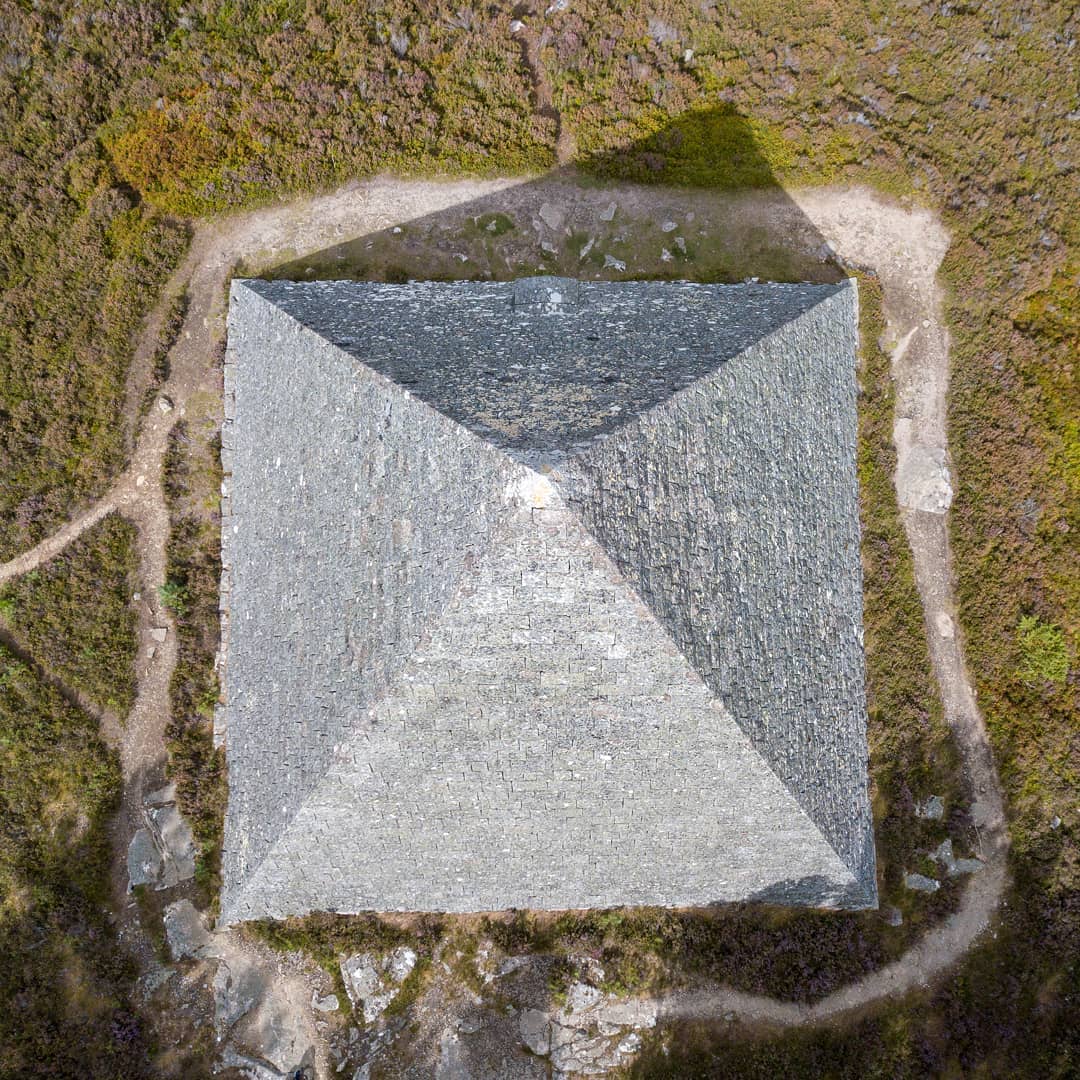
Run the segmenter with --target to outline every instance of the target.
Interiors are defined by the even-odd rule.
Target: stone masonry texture
[[[230,305],[224,441],[222,730],[230,769],[221,919],[225,922],[314,911],[556,909],[641,904],[688,905],[750,899],[851,908],[876,904],[872,829],[867,790],[855,425],[855,286],[712,286],[529,279],[511,284],[234,282]]]

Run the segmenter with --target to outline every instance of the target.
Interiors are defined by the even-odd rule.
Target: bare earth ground
[[[971,780],[985,869],[970,877],[959,910],[896,962],[807,1007],[708,985],[655,998],[602,1003],[591,1016],[612,1024],[650,1024],[663,1017],[740,1019],[779,1025],[815,1023],[927,984],[954,963],[988,927],[1005,890],[1007,837],[1000,787],[986,733],[963,658],[963,640],[956,613],[946,514],[951,497],[945,423],[949,359],[936,272],[949,241],[942,227],[930,212],[903,208],[863,188],[734,196],[732,211],[798,243],[807,217],[847,265],[872,271],[881,279],[897,397],[894,437],[898,456],[897,495],[914,560],[932,658],[947,716]],[[405,182],[381,178],[332,193],[200,224],[187,258],[171,280],[165,298],[186,287],[190,301],[181,334],[170,354],[170,375],[162,391],[176,406],[170,413],[153,407],[135,446],[130,465],[98,503],[39,545],[0,567],[0,582],[43,564],[111,510],[118,510],[137,525],[143,601],[139,621],[138,697],[124,728],[109,725],[104,734],[121,754],[125,799],[116,837],[116,885],[124,939],[150,967],[152,952],[126,893],[125,849],[142,820],[144,794],[163,779],[166,760],[164,734],[169,714],[168,684],[177,659],[172,619],[156,597],[163,581],[169,523],[162,485],[162,464],[171,427],[197,396],[220,395],[220,373],[212,359],[224,335],[228,278],[239,261],[256,270],[483,198],[486,206],[497,206],[500,195],[521,201],[524,181]],[[264,997],[256,1013],[290,1029],[296,1046],[311,1046],[318,1076],[333,1076],[322,1023],[309,1005],[314,984],[326,989],[322,973],[284,961],[230,931],[215,933],[213,953],[231,968],[254,966],[261,973]],[[530,182],[526,201],[601,208],[613,201],[643,216],[679,197],[657,188],[622,186],[597,189],[562,180]],[[133,378],[138,386],[153,350],[155,319],[151,316],[139,346]],[[441,1046],[439,1074],[464,1075],[451,1041]],[[150,637],[152,627],[170,628],[163,646]]]

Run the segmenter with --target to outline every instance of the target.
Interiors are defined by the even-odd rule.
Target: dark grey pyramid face
[[[876,902],[871,820],[867,796],[854,398],[856,305],[853,286],[714,287],[652,283],[590,284],[535,278],[515,285],[234,282],[230,314],[223,460],[229,481],[223,524],[224,724],[230,773],[222,909],[226,921],[326,910],[473,910],[702,903],[753,898],[856,908]]]
[[[757,285],[709,287],[684,283],[582,283],[562,278],[532,278],[513,283],[412,283],[405,285],[359,284],[352,282],[247,282],[246,287],[459,424],[521,460],[557,460],[626,425],[846,285]]]

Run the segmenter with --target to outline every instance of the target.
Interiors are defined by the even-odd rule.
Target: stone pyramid
[[[752,899],[858,908],[876,903],[872,830],[867,791],[855,430],[855,285],[700,286],[683,283],[582,283],[550,278],[504,283],[233,282],[226,375],[222,724],[230,769],[221,918],[226,922],[315,911],[561,909],[629,904],[686,905]]]

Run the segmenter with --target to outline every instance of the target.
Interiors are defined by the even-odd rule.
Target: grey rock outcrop
[[[166,907],[163,916],[164,927],[170,952],[174,960],[210,955],[214,952],[213,939],[206,927],[202,917],[190,900],[182,899]]]
[[[365,1023],[372,1023],[383,1013],[400,991],[401,985],[415,967],[417,955],[411,948],[401,947],[384,956],[368,953],[358,954],[342,959],[340,963],[341,974],[351,1003],[363,1016]]]

